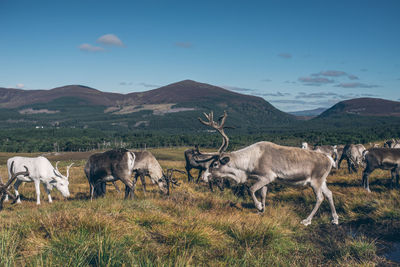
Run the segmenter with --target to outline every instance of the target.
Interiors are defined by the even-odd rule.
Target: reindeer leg
[[[112,180],[112,183],[114,186],[117,192],[120,193],[121,192],[117,184],[116,183],[115,179],[113,182]]]
[[[199,169],[198,177],[197,178],[196,183],[199,183],[199,181],[201,177],[203,170],[204,169]]]
[[[369,192],[371,192],[369,188],[369,181],[368,181],[370,173],[372,172],[366,169],[364,171],[362,181],[363,179],[363,187]]]
[[[126,200],[129,196],[132,200],[134,197],[135,183],[134,183],[128,178],[119,178],[125,185],[125,198]]]
[[[190,172],[191,169],[192,168],[187,165],[185,167],[185,168],[187,172],[188,176],[188,181],[189,183],[192,179],[193,181],[193,178]]]
[[[22,181],[17,179],[17,180],[14,184],[14,188],[16,199],[16,203],[19,204],[21,203],[20,196],[18,190],[19,187],[22,182]]]
[[[34,182],[36,193],[37,200],[36,203],[38,205],[40,205],[40,182],[39,180],[35,180]],[[17,194],[17,191],[16,192]]]
[[[91,182],[90,185],[90,200],[92,201],[93,200],[94,192],[94,186]]]
[[[265,212],[265,206],[267,191],[268,190],[267,186],[263,186],[265,187],[262,187],[261,191],[262,201],[262,205]]]
[[[321,204],[324,199],[323,192],[321,188],[323,186],[319,185],[313,185],[311,184],[312,187],[317,199],[315,206],[309,216],[300,223],[304,224],[306,226],[310,224],[311,224],[312,219],[315,214],[319,208]]]
[[[329,190],[326,184],[326,182],[324,182],[321,188],[323,193],[327,199],[328,199],[331,210],[333,221],[332,219],[332,223],[337,225],[338,223],[338,216],[336,212],[336,210],[334,204],[332,192]]]
[[[265,186],[266,186],[267,182],[264,180],[260,180],[254,184],[250,189],[251,195],[253,199],[255,206],[260,212],[264,212],[264,208],[262,204],[257,198],[255,195],[255,194],[257,191]]]
[[[4,193],[0,192],[0,212],[3,208],[3,203],[5,199],[6,195],[5,191]]]
[[[140,177],[143,189],[144,195],[146,192],[146,188],[145,175],[141,174],[143,175],[140,175]]]
[[[338,162],[337,165],[337,169],[340,169],[341,164],[343,160],[343,157],[341,157]]]
[[[394,169],[391,169],[391,181],[390,186],[392,190],[394,187],[394,182],[396,175],[396,168],[392,168]]]
[[[209,179],[208,182],[209,187],[211,192],[215,192],[213,190],[213,180],[211,179]]]
[[[49,203],[52,203],[52,198],[50,194],[50,190],[48,188],[46,184],[44,186],[46,193],[47,194]]]
[[[351,167],[352,169],[351,161],[347,158],[348,172],[349,174],[353,174],[352,173]]]

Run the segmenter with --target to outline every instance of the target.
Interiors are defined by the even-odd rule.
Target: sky
[[[400,101],[400,1],[367,1],[323,1],[250,1],[220,0],[184,1],[156,0],[138,1],[62,0],[40,1],[0,0],[0,87],[27,89],[48,89],[71,84],[80,84],[104,91],[124,93],[143,91],[187,79],[223,87],[238,92],[262,97],[281,110],[286,111],[304,110],[330,106],[342,100],[360,97],[375,97]]]

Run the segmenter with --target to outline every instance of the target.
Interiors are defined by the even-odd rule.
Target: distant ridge
[[[204,112],[214,111],[218,116],[227,110],[229,118],[229,124],[246,131],[260,131],[260,129],[283,125],[296,121],[295,116],[288,114],[277,109],[261,97],[242,94],[205,83],[201,83],[191,80],[184,80],[152,90],[125,94],[103,92],[86,86],[78,85],[70,85],[59,87],[49,90],[27,90],[4,88],[0,88],[0,107],[3,111],[2,121],[4,127],[13,127],[32,124],[55,125],[61,122],[70,127],[91,127],[105,129],[121,127],[127,129],[166,129],[170,128],[196,131],[205,128],[198,123],[197,118]]]
[[[319,118],[338,117],[345,115],[372,116],[376,116],[383,117],[387,116],[394,117],[400,117],[400,102],[376,98],[357,98],[354,99],[342,101],[336,104],[318,116]]]

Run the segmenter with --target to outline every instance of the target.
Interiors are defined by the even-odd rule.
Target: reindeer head
[[[218,123],[214,121],[213,116],[212,110],[209,114],[204,113],[205,117],[209,120],[207,122],[199,118],[199,121],[203,124],[211,127],[218,131],[221,135],[223,139],[222,144],[219,149],[217,155],[211,156],[208,158],[197,162],[206,162],[209,164],[205,164],[206,169],[202,175],[202,179],[208,183],[213,177],[218,178],[224,178],[222,174],[220,174],[217,170],[225,169],[228,165],[227,164],[230,160],[229,153],[225,153],[226,150],[229,144],[229,137],[225,134],[224,129],[229,127],[225,127],[225,124],[227,116],[226,112],[218,119]]]
[[[73,163],[68,166],[67,167],[67,174],[66,176],[62,175],[60,171],[58,170],[58,166],[59,160],[58,162],[57,160],[55,169],[53,171],[55,175],[52,181],[51,180],[49,184],[50,188],[49,189],[51,190],[53,186],[57,188],[63,196],[64,197],[68,198],[70,196],[69,187],[69,180],[68,182],[69,176],[69,171],[72,166],[75,163]]]

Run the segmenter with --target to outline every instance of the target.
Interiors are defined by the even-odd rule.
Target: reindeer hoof
[[[302,224],[306,226],[310,225],[311,224],[311,220],[305,219],[301,221]]]
[[[260,212],[264,212],[264,208],[262,204],[263,203],[256,203],[255,205],[258,211]]]
[[[338,225],[339,224],[338,219],[337,217],[336,219],[333,219],[332,222],[331,220],[332,224]]]

